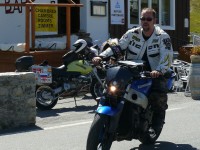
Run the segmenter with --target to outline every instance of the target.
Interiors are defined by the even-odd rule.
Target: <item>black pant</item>
[[[168,99],[167,94],[168,90],[167,85],[167,79],[163,77],[158,77],[160,78],[154,78],[153,81],[152,88],[151,92],[149,96],[149,101],[152,107],[155,112],[164,111],[168,108],[167,101]]]
[[[153,117],[152,123],[152,127],[156,130],[161,127],[162,124],[164,124],[165,116],[165,111],[168,107],[167,102],[168,99],[167,94],[168,90],[167,85],[167,79],[163,77],[159,77],[154,79],[153,80],[152,90],[149,96],[149,101],[151,105],[154,112]]]

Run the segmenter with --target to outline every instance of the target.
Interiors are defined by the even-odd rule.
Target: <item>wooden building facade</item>
[[[152,7],[156,9],[158,16],[158,25],[166,31],[170,35],[173,45],[174,51],[178,51],[180,47],[189,43],[189,39],[188,35],[190,34],[190,0],[100,0],[94,0],[90,1],[86,0],[56,0],[54,4],[46,4],[49,5],[59,6],[58,13],[58,31],[57,35],[66,35],[66,48],[60,50],[54,49],[49,50],[44,48],[40,49],[34,48],[36,35],[34,29],[34,22],[30,23],[26,20],[26,28],[25,37],[26,47],[24,52],[6,51],[0,51],[0,72],[15,71],[15,60],[19,57],[25,55],[31,55],[35,57],[36,64],[41,63],[44,59],[48,60],[50,65],[54,66],[58,66],[62,64],[62,55],[64,54],[71,48],[70,45],[72,41],[71,37],[72,33],[78,35],[79,30],[84,30],[85,33],[89,33],[92,39],[100,38],[102,42],[110,38],[119,38],[129,29],[136,26],[140,26],[140,22],[139,18],[141,9],[145,7]],[[36,4],[40,0],[35,0],[35,4],[26,4],[25,2],[21,4],[0,4],[1,7],[9,6],[19,6],[26,7],[27,10],[34,7],[45,4]],[[30,14],[26,13],[26,18],[30,17],[29,19],[33,21],[34,13]],[[113,22],[118,20],[121,16],[122,21],[117,23]],[[113,21],[113,14],[120,17],[114,18],[115,20]],[[32,30],[27,30],[30,28]]]
[[[35,64],[39,64],[46,60],[50,63],[48,64],[55,67],[62,65],[62,56],[70,50],[71,38],[71,28],[72,24],[71,20],[71,15],[73,11],[72,8],[78,7],[82,7],[84,5],[80,4],[77,4],[72,2],[58,3],[30,3],[25,2],[21,3],[0,3],[0,7],[2,8],[3,7],[8,8],[6,7],[12,8],[12,7],[18,11],[19,9],[16,8],[25,8],[25,19],[24,23],[25,25],[24,29],[25,31],[23,36],[23,34],[13,35],[14,36],[18,37],[20,39],[21,37],[25,37],[25,43],[24,43],[20,45],[21,47],[17,46],[20,44],[1,44],[0,49],[0,72],[11,72],[15,71],[15,62],[18,57],[30,55],[34,57],[34,60]],[[65,34],[66,40],[67,41],[63,42],[65,46],[61,49],[43,48],[35,47],[36,43],[36,29],[35,25],[36,25],[35,13],[36,7],[42,7],[40,8],[49,7],[57,7],[57,9],[62,11],[58,11],[60,16],[63,11],[65,11],[65,19],[59,18],[63,21],[58,23],[61,23],[65,25],[61,27],[65,29],[64,32],[62,29],[62,34]],[[52,36],[50,35],[46,35],[50,37]],[[12,19],[17,19],[16,17]],[[59,9],[60,8],[65,8],[63,9]],[[2,29],[0,30],[4,30],[6,29]],[[12,35],[12,33],[8,33],[10,34]],[[53,45],[54,41],[52,41]],[[65,21],[64,23],[63,20]]]

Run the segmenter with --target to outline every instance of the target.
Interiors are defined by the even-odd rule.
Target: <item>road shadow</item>
[[[36,116],[42,118],[50,117],[55,116],[59,116],[59,114],[69,112],[77,112],[90,111],[87,113],[95,113],[95,111],[97,107],[96,105],[92,106],[88,106],[80,105],[80,106],[68,108],[50,109],[52,110],[38,110],[37,108],[36,112]]]
[[[36,117],[45,118],[47,117],[60,116],[61,113],[70,112],[85,112],[94,114],[97,107],[97,105],[92,105],[86,106],[88,105],[83,105],[83,103],[79,104],[79,101],[89,100],[93,101],[92,97],[87,95],[83,96],[85,97],[77,98],[77,106],[71,104],[69,108],[64,107],[62,108],[55,108],[48,110],[42,110],[36,109]],[[0,136],[6,135],[19,134],[19,133],[32,132],[40,130],[44,130],[44,129],[34,124],[35,125],[31,125],[14,128],[2,129],[0,131]],[[70,101],[66,101],[66,99],[63,103],[61,99],[60,105],[61,104],[68,103],[72,103],[75,101],[72,99],[68,100]]]
[[[77,98],[86,99],[93,99],[93,98],[90,93],[88,93],[84,95],[79,95],[75,96]],[[74,97],[74,96],[75,95],[67,95],[63,97],[60,97],[61,99],[72,98]]]
[[[86,106],[88,105],[83,105],[83,103],[80,104],[79,101],[83,101],[82,102],[85,100],[90,101],[95,101],[93,100],[91,95],[87,95],[86,93],[86,95],[81,97],[77,97],[76,100],[77,105],[76,107],[75,102],[73,98],[71,97],[66,97],[62,99],[61,99],[57,102],[62,105],[68,103],[74,103],[74,105],[70,104],[70,106],[68,108],[66,107],[57,108],[55,107],[49,110],[44,110],[36,109],[36,116],[42,118],[50,117],[55,116],[59,116],[59,114],[69,112],[81,112],[88,111],[88,113],[95,113],[95,111],[97,108],[97,104]],[[63,102],[63,99],[68,99],[66,98],[71,98],[68,100],[64,100]]]
[[[23,133],[28,132],[32,132],[40,130],[44,130],[40,127],[35,125],[31,125],[27,126],[24,126],[13,128],[4,129],[0,130],[0,136],[9,135]]]
[[[189,144],[177,144],[170,142],[162,141],[158,141],[153,145],[146,145],[140,144],[139,147],[133,148],[129,150],[156,150],[154,149],[159,150],[200,150],[196,148]]]

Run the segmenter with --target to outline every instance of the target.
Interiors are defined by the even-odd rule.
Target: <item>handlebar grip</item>
[[[170,78],[171,77],[173,72],[169,71],[168,71],[164,74],[159,75],[159,77],[158,78],[162,76],[165,78]],[[151,71],[145,71],[141,73],[143,74],[142,75],[146,77],[151,77],[150,72]]]
[[[147,77],[151,77],[150,72],[151,71],[145,71],[141,73],[143,74],[143,75]]]

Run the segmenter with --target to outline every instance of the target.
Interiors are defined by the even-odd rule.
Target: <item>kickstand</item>
[[[77,107],[76,99],[75,95],[74,98],[75,106]]]

